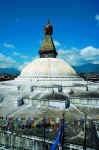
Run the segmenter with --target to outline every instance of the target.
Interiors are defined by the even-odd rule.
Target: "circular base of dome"
[[[32,78],[33,76],[33,78],[38,76],[39,77],[45,77],[43,78],[50,77],[50,78],[53,77],[60,78],[73,76],[77,76],[77,75],[74,69],[70,66],[69,65],[69,64],[64,61],[65,60],[54,58],[39,58],[34,60],[22,70],[20,77],[28,77]]]

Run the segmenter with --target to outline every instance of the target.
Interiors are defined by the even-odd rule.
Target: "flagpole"
[[[62,129],[62,150],[64,150],[64,113],[63,111],[63,116]]]
[[[86,150],[86,126],[87,114],[85,112],[85,116],[84,125],[84,143],[83,150]]]
[[[45,119],[43,123],[44,123],[44,150],[45,150]]]

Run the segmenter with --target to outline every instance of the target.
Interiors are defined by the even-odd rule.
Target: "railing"
[[[48,139],[45,139],[45,143],[44,145],[44,141],[43,137],[33,136],[19,135],[14,132],[13,133],[9,131],[0,131],[0,132],[2,135],[2,140],[4,136],[5,140],[7,136],[9,137],[9,141],[6,141],[5,144],[1,144],[0,142],[1,147],[7,148],[11,148],[15,149],[17,148],[21,150],[30,150],[28,149],[33,150],[45,150],[45,148],[46,146],[49,150],[50,148],[53,143],[54,142]],[[18,140],[18,144],[16,141],[17,137],[19,138]],[[60,144],[58,144],[58,149],[60,146]],[[25,143],[28,142],[28,145]],[[11,140],[12,139],[14,140]]]

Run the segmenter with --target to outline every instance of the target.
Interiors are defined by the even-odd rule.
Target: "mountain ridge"
[[[12,74],[20,74],[20,71],[16,68],[0,68],[0,74],[4,74],[3,73],[14,75]]]
[[[95,64],[87,63],[89,64],[85,64],[78,66],[72,66],[76,72],[81,73],[81,72],[84,73],[92,72],[93,73],[99,73],[99,64]],[[0,68],[0,74],[6,73],[7,74],[20,74],[21,70],[20,72],[17,68]]]
[[[77,72],[78,72],[81,73],[79,72],[86,73],[90,72],[95,73],[99,73],[99,64],[95,64],[87,63],[89,64],[85,64],[78,66],[72,66],[76,71]]]

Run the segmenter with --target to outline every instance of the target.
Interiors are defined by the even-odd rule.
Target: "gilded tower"
[[[53,40],[51,36],[53,33],[53,28],[51,24],[50,25],[50,21],[47,22],[49,23],[45,26],[44,31],[45,37],[43,42],[39,51],[40,57],[41,58],[48,58],[48,57],[52,58],[56,58],[57,54],[55,46]]]

